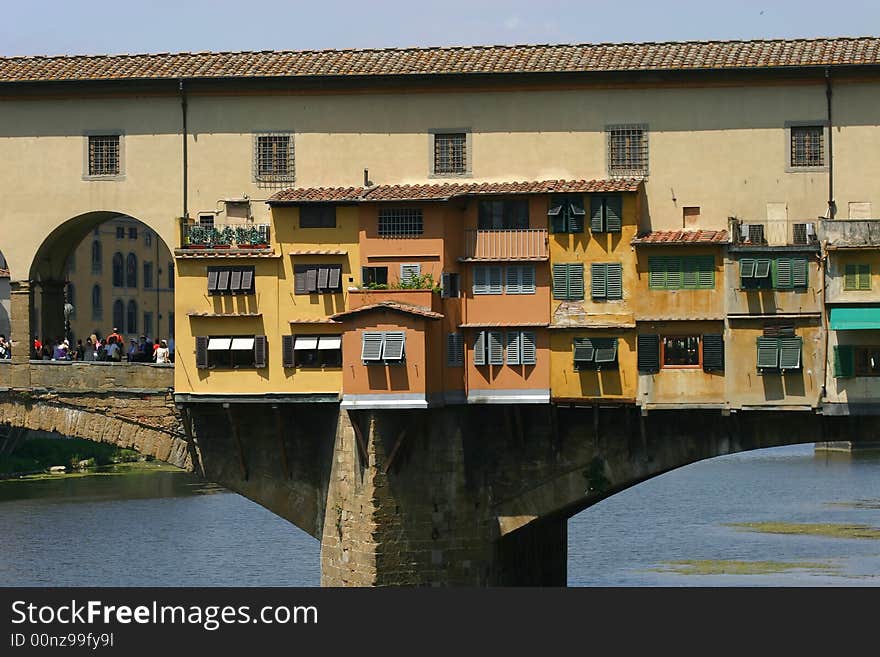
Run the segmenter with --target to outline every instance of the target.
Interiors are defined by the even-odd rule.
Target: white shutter
[[[523,365],[532,365],[536,364],[536,333],[529,331],[522,332],[520,340],[521,348],[521,361]]]
[[[400,264],[400,283],[409,283],[413,278],[417,278],[420,276],[421,266],[420,264]]]
[[[382,360],[382,355],[384,340],[384,334],[377,332],[364,332],[362,335],[362,360],[366,362],[376,362]]]
[[[521,267],[512,265],[506,267],[506,294],[522,294]]]
[[[535,269],[534,265],[524,265],[520,267],[520,276],[521,294],[536,294]]]
[[[473,346],[473,362],[475,366],[481,366],[486,364],[486,331],[478,331],[476,334]]]
[[[404,358],[405,350],[405,332],[386,332],[384,335],[384,342],[383,359],[386,361],[399,361]]]
[[[488,274],[488,294],[502,294],[503,290],[502,277],[502,266],[492,266],[487,268]]]
[[[491,365],[504,365],[504,360],[503,333],[499,331],[489,331],[488,334],[488,363]]]
[[[489,294],[488,285],[487,281],[488,277],[487,272],[488,268],[484,266],[475,266],[473,269],[473,295],[480,295]]]
[[[508,331],[506,335],[507,343],[506,363],[509,365],[517,365],[521,364],[521,331]]]

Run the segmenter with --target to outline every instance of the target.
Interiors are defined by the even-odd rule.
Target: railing
[[[733,243],[737,245],[759,245],[774,246],[813,245],[818,244],[817,233],[817,222],[811,222],[785,219],[773,220],[762,219],[754,220],[745,220],[731,223]]]
[[[465,231],[465,259],[487,260],[546,259],[548,255],[548,233],[546,229],[480,229]]]
[[[820,220],[819,225],[819,237],[831,247],[880,246],[880,219],[863,219],[845,220],[834,219],[830,220]]]
[[[181,247],[187,249],[265,249],[269,247],[270,231],[270,224],[254,224],[250,223],[242,224],[203,224],[190,222],[181,224]]]

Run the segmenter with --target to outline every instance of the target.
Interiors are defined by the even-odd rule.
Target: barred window
[[[610,175],[648,175],[648,149],[647,126],[639,125],[621,125],[608,127],[608,169]]]
[[[434,174],[461,174],[467,172],[467,133],[439,133],[434,135]]]
[[[421,236],[423,232],[423,214],[421,209],[384,209],[379,211],[378,224],[378,233],[380,237],[414,237]]]
[[[824,166],[824,128],[820,126],[802,126],[791,128],[790,133],[791,163],[791,167],[819,167]]]
[[[120,135],[93,135],[88,137],[88,175],[93,176],[118,175],[120,171]]]
[[[256,136],[255,142],[254,165],[255,179],[259,182],[290,182],[294,180],[294,148],[293,139],[290,134],[262,134]]]

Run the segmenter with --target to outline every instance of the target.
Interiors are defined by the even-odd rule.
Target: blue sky
[[[0,26],[0,55],[130,53],[216,50],[259,50],[426,46],[447,45],[695,40],[880,35],[880,2],[876,0],[801,1],[737,0],[715,3],[704,0],[673,2],[637,0],[595,2],[563,0],[446,0],[434,3],[397,0],[323,1],[299,2],[279,0],[141,0],[135,3],[124,0],[46,0],[31,3],[2,0],[4,20]]]

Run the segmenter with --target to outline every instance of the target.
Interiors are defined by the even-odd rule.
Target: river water
[[[579,586],[880,586],[880,535],[872,539],[745,530],[732,523],[788,523],[785,527],[825,524],[862,525],[880,529],[880,455],[814,454],[812,444],[721,457],[681,468],[624,491],[583,512],[569,521],[569,585]],[[314,586],[319,584],[319,545],[313,538],[254,503],[214,485],[202,483],[189,474],[160,467],[123,474],[105,474],[20,481],[0,481],[0,586]]]

